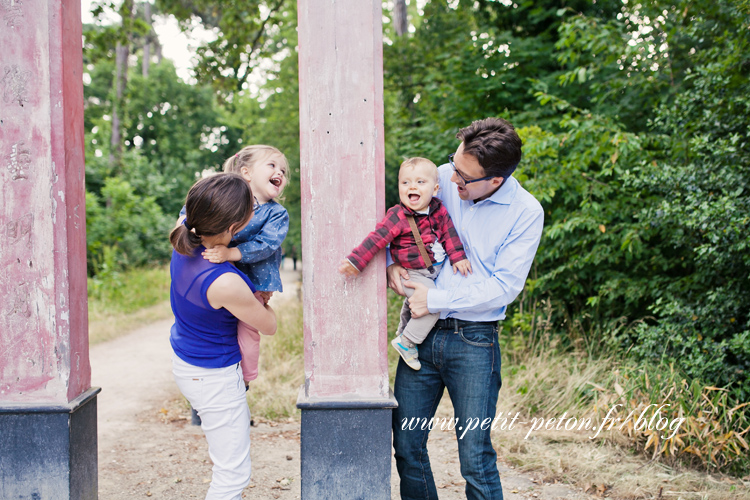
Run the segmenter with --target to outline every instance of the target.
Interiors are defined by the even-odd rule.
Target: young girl
[[[274,311],[254,298],[255,288],[248,278],[229,263],[214,264],[201,257],[201,253],[230,243],[234,234],[246,225],[252,216],[254,200],[247,182],[239,175],[223,173],[200,180],[191,188],[186,201],[187,218],[171,231],[170,240],[174,248],[170,268],[171,281],[170,298],[175,320],[170,336],[173,353],[173,374],[180,390],[200,416],[213,464],[213,476],[206,499],[239,499],[250,478],[250,416],[239,362],[241,357],[237,339],[238,321],[247,322],[269,334],[275,333],[276,321]]]
[[[281,245],[287,234],[289,226],[288,212],[275,200],[283,191],[288,181],[288,163],[284,155],[275,147],[264,145],[253,145],[246,147],[225,162],[223,166],[224,171],[239,174],[247,181],[255,197],[254,215],[248,224],[236,234],[229,245],[218,245],[203,252],[203,257],[213,263],[234,262],[239,270],[246,274],[259,290],[257,296],[265,305],[275,291],[282,291],[280,269],[282,254]],[[240,321],[238,339],[242,353],[242,369],[246,384],[257,378],[260,336],[258,330]]]

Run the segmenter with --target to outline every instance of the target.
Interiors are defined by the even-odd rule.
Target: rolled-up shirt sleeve
[[[522,291],[540,241],[543,228],[544,213],[540,208],[524,211],[513,226],[500,247],[490,269],[489,262],[478,262],[476,258],[470,259],[475,272],[484,275],[483,279],[478,276],[461,286],[457,287],[431,289],[428,293],[427,306],[431,313],[447,312],[460,318],[465,317],[461,312],[466,312],[475,320],[496,319],[498,311],[504,317],[505,307],[513,301]],[[467,252],[471,255],[471,248],[467,248]],[[487,318],[482,317],[484,313],[488,314]]]

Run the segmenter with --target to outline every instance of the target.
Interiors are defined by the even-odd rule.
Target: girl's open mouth
[[[282,182],[280,178],[272,178],[271,180],[270,178],[270,183],[277,187],[280,187]]]

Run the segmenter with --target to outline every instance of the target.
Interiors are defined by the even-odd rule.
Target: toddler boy
[[[423,284],[429,288],[435,288],[434,282],[447,256],[452,264],[454,273],[458,271],[464,276],[472,271],[454,226],[442,202],[434,197],[439,189],[437,168],[433,162],[424,158],[414,157],[406,160],[401,164],[398,179],[400,204],[390,208],[374,230],[339,265],[339,272],[348,276],[356,276],[363,270],[376,254],[390,243],[390,250],[393,260],[408,270],[409,279]],[[391,343],[410,368],[418,371],[421,367],[418,357],[417,345],[422,343],[438,319],[440,314],[431,314],[418,318],[411,318],[408,299],[413,293],[413,288],[404,287],[407,297],[402,308],[397,335]],[[423,244],[423,249],[419,249],[410,220],[411,217]]]

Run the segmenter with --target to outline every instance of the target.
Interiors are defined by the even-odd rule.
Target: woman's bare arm
[[[240,320],[252,326],[267,335],[273,335],[277,328],[275,312],[269,305],[263,305],[256,299],[251,290],[241,277],[230,272],[222,275],[213,282],[207,290],[207,298],[212,307],[217,308],[223,307]]]

